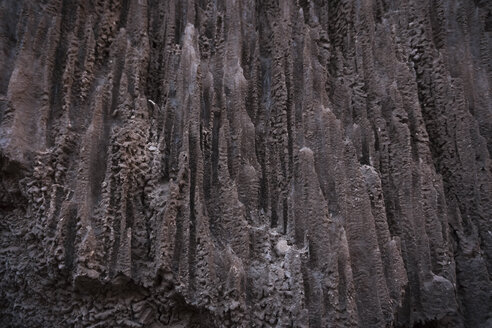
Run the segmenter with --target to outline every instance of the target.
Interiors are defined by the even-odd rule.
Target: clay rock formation
[[[0,13],[0,327],[492,327],[492,88],[492,2],[481,0],[167,0],[1,0]]]

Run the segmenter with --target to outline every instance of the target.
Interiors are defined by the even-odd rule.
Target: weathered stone
[[[113,0],[109,1],[59,0],[0,0],[0,327],[456,327],[485,328],[491,325],[492,219],[492,139],[491,60],[492,2],[460,0],[292,0],[270,1],[236,0]]]

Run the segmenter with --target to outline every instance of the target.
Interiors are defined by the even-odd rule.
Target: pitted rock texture
[[[492,2],[481,0],[165,0],[1,0],[0,13],[0,327],[492,327],[492,165]]]

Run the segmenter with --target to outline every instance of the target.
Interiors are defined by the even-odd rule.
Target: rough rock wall
[[[491,171],[492,131],[492,2],[476,0],[274,0],[167,0],[1,0],[0,13],[0,327],[492,327],[492,178]]]

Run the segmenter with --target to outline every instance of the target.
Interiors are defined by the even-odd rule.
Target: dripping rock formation
[[[490,328],[492,323],[492,1],[477,0],[0,0],[0,327],[362,327]]]

